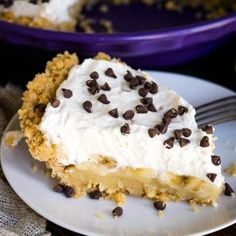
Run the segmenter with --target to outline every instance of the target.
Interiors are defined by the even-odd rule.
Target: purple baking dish
[[[232,13],[227,16],[215,20],[198,22],[182,25],[178,25],[174,27],[165,27],[164,23],[171,19],[164,20],[163,16],[161,21],[162,25],[158,30],[148,29],[147,31],[133,32],[108,34],[98,33],[94,34],[59,32],[30,28],[0,21],[0,38],[14,44],[29,46],[57,52],[67,50],[76,52],[82,57],[95,55],[98,51],[102,51],[116,57],[120,57],[128,63],[139,67],[151,69],[164,68],[177,65],[182,64],[206,54],[217,47],[236,31],[236,13]],[[145,18],[143,18],[141,24],[138,20],[136,25],[136,19],[129,22],[127,18],[131,19],[129,12],[126,16],[122,16],[124,24],[136,30],[135,26],[142,24],[145,28]],[[149,22],[155,22],[154,14],[150,14],[148,18]],[[178,17],[172,17],[172,22],[178,22]],[[150,25],[148,22],[146,25]]]

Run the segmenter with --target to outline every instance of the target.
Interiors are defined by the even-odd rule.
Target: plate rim
[[[49,215],[44,211],[42,211],[38,208],[36,208],[28,201],[22,197],[22,194],[14,189],[13,185],[9,182],[8,175],[5,171],[5,167],[2,163],[3,154],[4,138],[7,132],[12,125],[17,122],[18,114],[16,113],[11,119],[7,125],[3,133],[1,141],[0,149],[0,160],[3,172],[9,184],[13,190],[20,198],[25,204],[42,217],[52,222],[61,227],[69,230],[73,232],[86,235],[97,236],[102,236],[103,234],[93,232],[82,229],[79,229],[73,226],[67,225],[69,224],[65,224],[60,220],[56,219]],[[189,75],[177,73],[151,70],[145,70],[145,72],[152,73],[156,73],[160,75],[172,76],[185,77],[185,79],[189,78],[195,80],[197,80],[201,82],[206,83],[211,86],[215,86],[219,88],[225,89],[225,91],[230,92],[232,92],[236,94],[236,92],[232,90],[221,85],[217,84],[213,82],[204,80],[204,79]],[[220,225],[213,228],[197,232],[188,235],[194,236],[198,236],[207,234],[215,232],[230,226],[236,222],[236,216],[235,219],[230,220],[226,223]]]

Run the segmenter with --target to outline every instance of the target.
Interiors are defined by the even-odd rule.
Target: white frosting
[[[156,171],[159,177],[167,172],[171,172],[178,175],[194,176],[207,181],[219,187],[223,184],[224,179],[221,173],[221,167],[213,164],[211,160],[213,153],[214,147],[212,135],[208,135],[198,128],[194,118],[195,113],[195,109],[173,91],[163,86],[159,86],[159,92],[153,95],[149,93],[148,96],[153,98],[153,102],[158,111],[144,114],[136,113],[135,108],[140,102],[141,97],[138,93],[138,89],[134,90],[129,89],[128,83],[123,78],[127,70],[131,71],[132,75],[141,75],[146,77],[148,81],[152,79],[149,75],[139,70],[136,71],[126,65],[115,60],[109,61],[101,60],[87,59],[80,65],[75,66],[70,72],[67,80],[63,81],[57,91],[56,96],[61,102],[60,107],[54,108],[48,103],[45,113],[39,126],[40,130],[45,134],[49,144],[57,144],[64,153],[58,160],[61,164],[66,165],[72,164],[77,165],[83,162],[92,161],[95,156],[100,155],[112,158],[117,162],[117,167],[150,168]],[[161,122],[164,113],[172,108],[177,108],[180,104],[190,109],[187,113],[172,120],[166,134],[161,134],[152,138],[148,135],[148,129]],[[190,128],[193,134],[188,138],[191,142],[190,144],[181,148],[176,140],[173,148],[167,149],[162,143],[172,136],[175,129],[181,129],[184,128]],[[100,86],[106,82],[111,86],[111,91],[101,91],[95,95],[91,95],[87,90],[86,81],[90,79],[89,74],[96,70],[99,74],[98,82]],[[130,109],[135,110],[135,115],[132,121],[126,121],[121,114]],[[126,123],[129,123],[131,131],[129,135],[121,135],[120,127]],[[91,101],[93,105],[91,113],[86,112],[83,108],[82,103],[87,100]],[[108,77],[104,74],[105,70],[111,66],[118,79]],[[207,135],[210,141],[210,146],[204,148],[200,146],[200,140]],[[61,89],[64,88],[74,91],[72,98],[64,98]],[[101,103],[97,99],[102,93],[106,94],[110,104],[106,105]],[[108,111],[118,107],[119,114],[119,118],[114,118],[108,115]],[[213,183],[206,176],[207,173],[216,173],[217,177]]]
[[[27,1],[21,0],[15,0],[13,4],[6,10],[12,10],[17,17],[23,16],[34,17],[38,16],[43,17],[44,17],[52,22],[56,24],[58,24],[66,22],[73,20],[73,19],[70,14],[70,7],[73,7],[74,4],[78,2],[78,0],[51,0],[47,2],[40,4],[34,4]]]

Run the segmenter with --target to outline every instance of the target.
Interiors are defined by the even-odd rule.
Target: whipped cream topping
[[[79,0],[51,0],[47,2],[39,4],[34,4],[24,0],[15,0],[12,5],[8,8],[6,8],[6,10],[10,10],[14,12],[14,14],[18,17],[23,16],[34,17],[38,16],[43,17],[47,19],[56,24],[58,24],[66,22],[73,20],[72,16],[70,14],[70,8],[74,6],[78,1]]]
[[[146,81],[153,81],[150,75],[140,70],[135,70],[123,63],[117,60],[107,61],[103,60],[87,59],[80,65],[74,66],[71,70],[67,79],[61,84],[56,93],[56,99],[61,102],[53,107],[51,103],[48,104],[44,115],[38,128],[44,133],[49,145],[52,144],[57,144],[60,151],[60,157],[58,157],[58,162],[65,166],[70,164],[78,165],[84,162],[93,161],[99,155],[111,158],[117,162],[117,168],[127,167],[138,168],[149,168],[155,170],[159,177],[163,176],[166,172],[170,172],[179,175],[193,176],[202,179],[219,187],[223,184],[224,179],[221,173],[221,166],[213,164],[211,156],[213,155],[214,145],[212,135],[205,132],[198,128],[194,118],[195,114],[194,108],[186,101],[175,92],[163,86],[158,86],[158,92],[154,94],[148,93],[147,97],[152,97],[153,103],[157,110],[157,112],[137,113],[135,107],[140,104],[141,97],[138,92],[140,86],[135,89],[130,89],[129,84],[123,77],[129,70],[133,76],[142,76],[146,78]],[[188,112],[173,119],[169,125],[166,133],[150,137],[148,130],[161,122],[164,114],[169,110],[173,108],[177,109],[179,105],[187,108]],[[187,139],[191,142],[185,146],[181,147],[177,140],[174,141],[174,146],[169,149],[163,143],[172,136],[175,129],[191,128],[192,133]],[[112,90],[108,91],[101,90],[94,95],[90,94],[86,82],[91,79],[90,74],[95,71],[98,73],[99,77],[96,81],[100,86],[107,82]],[[134,117],[130,120],[125,120],[123,114],[128,110],[134,110]],[[209,147],[204,147],[200,146],[200,142],[205,135],[209,138]],[[123,135],[120,128],[126,123],[130,126],[130,133]],[[86,100],[92,103],[91,113],[87,112],[84,108],[83,104]],[[110,104],[105,104],[98,100],[100,94],[105,94]],[[105,72],[108,68],[112,68],[116,78],[108,77]],[[115,118],[107,113],[116,108],[120,117]],[[212,182],[206,175],[210,173],[216,174],[216,178]],[[72,96],[68,97],[64,89],[72,90]]]

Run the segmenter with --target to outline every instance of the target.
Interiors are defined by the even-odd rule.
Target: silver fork
[[[202,105],[195,108],[196,110],[196,116],[195,116],[197,123],[199,127],[202,127],[208,124],[210,124],[214,125],[233,120],[236,120],[236,95],[232,96],[231,96],[219,99]]]

